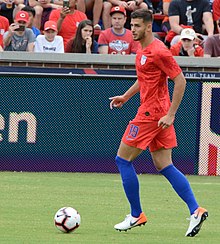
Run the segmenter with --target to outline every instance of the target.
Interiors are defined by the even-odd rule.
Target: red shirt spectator
[[[58,31],[58,35],[63,36],[64,46],[65,47],[67,42],[75,36],[78,25],[81,21],[87,19],[87,18],[86,14],[75,9],[75,0],[70,0],[69,3],[69,8],[67,7],[65,7],[61,9],[56,9],[51,12],[49,19],[50,20],[57,22]]]
[[[3,47],[3,36],[6,31],[8,31],[9,26],[9,22],[7,18],[3,16],[0,16],[0,46]]]
[[[122,7],[116,6],[111,9],[110,16],[111,14],[112,27],[105,30],[100,33],[98,41],[99,47],[99,53],[102,54],[123,54],[121,55],[130,54],[135,54],[138,48],[139,44],[139,43],[133,40],[132,33],[129,29],[124,28],[124,25],[126,21],[126,10]]]

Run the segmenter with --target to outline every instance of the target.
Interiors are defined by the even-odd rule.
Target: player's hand
[[[167,128],[173,124],[175,118],[174,116],[166,115],[162,117],[158,122],[158,127],[160,127],[161,125],[162,129],[166,129]]]
[[[110,109],[113,109],[114,107],[117,108],[121,108],[126,101],[127,100],[123,97],[125,96],[116,96],[108,98],[111,100],[110,105]]]

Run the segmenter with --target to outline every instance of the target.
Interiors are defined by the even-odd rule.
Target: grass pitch
[[[209,211],[209,218],[205,222],[201,231],[195,238],[184,237],[189,223],[186,219],[189,215],[187,207],[179,198],[164,178],[158,175],[139,175],[142,206],[148,218],[148,223],[144,226],[135,228],[127,232],[118,232],[113,229],[113,225],[123,220],[126,214],[130,212],[129,207],[122,188],[120,176],[115,174],[69,173],[30,173],[8,172],[0,172],[0,243],[13,244],[30,244],[34,243],[43,244],[69,243],[86,244],[94,243],[99,244],[141,243],[165,244],[178,243],[220,244],[220,177],[187,176],[190,182],[199,203]],[[74,233],[66,234],[59,231],[54,225],[53,218],[57,210],[65,206],[71,206],[75,208],[80,212],[82,220],[81,225]]]

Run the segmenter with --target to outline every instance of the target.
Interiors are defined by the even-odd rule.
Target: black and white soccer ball
[[[54,219],[55,226],[61,231],[67,233],[69,233],[75,231],[80,225],[81,221],[81,217],[77,210],[71,207],[63,207],[56,212]]]

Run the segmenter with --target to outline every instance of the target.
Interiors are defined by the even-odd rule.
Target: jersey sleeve
[[[102,31],[99,36],[98,41],[98,45],[101,46],[105,45],[105,46],[109,44],[109,43],[106,37],[107,36],[105,31]]]
[[[157,55],[155,55],[155,62],[158,67],[168,76],[172,79],[173,79],[181,73],[182,71],[181,69],[174,58],[171,52],[165,47],[158,52],[157,51]]]

